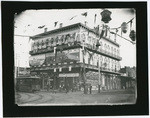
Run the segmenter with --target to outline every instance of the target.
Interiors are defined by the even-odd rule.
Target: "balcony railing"
[[[120,60],[123,59],[119,56],[115,54],[112,54],[112,53],[102,49],[101,48],[97,49],[97,48],[93,46],[93,48],[91,45],[87,45],[86,43],[85,47],[91,51],[98,53],[99,53],[106,56],[115,58],[116,59]],[[53,52],[54,48],[55,47],[45,47],[47,48],[38,49],[30,51],[29,53],[32,55],[43,53],[49,52]],[[58,50],[60,50],[63,46],[63,49],[66,49],[71,48],[69,49],[74,48],[78,48],[82,46],[82,44],[80,45],[72,43],[72,45],[68,45],[70,46],[66,45],[58,46]]]

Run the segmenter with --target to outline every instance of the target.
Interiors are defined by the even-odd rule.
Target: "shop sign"
[[[58,77],[79,77],[79,73],[62,73],[58,75],[60,76]]]

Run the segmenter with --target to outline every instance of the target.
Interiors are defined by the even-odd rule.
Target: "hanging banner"
[[[42,55],[37,55],[29,57],[29,64],[32,66],[38,66],[43,64],[45,60],[45,54],[40,54]]]
[[[79,61],[80,57],[79,59],[79,49],[71,49],[73,50],[68,50],[64,51],[61,53],[62,52],[57,52],[56,63],[61,63],[75,61]],[[46,64],[51,64],[55,63],[55,57],[54,53],[46,53]]]
[[[89,83],[93,86],[99,85],[98,84],[98,79],[99,77],[98,72],[88,71],[86,74],[87,83]]]

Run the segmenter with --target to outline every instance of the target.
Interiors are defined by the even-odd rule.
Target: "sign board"
[[[79,73],[62,73],[58,75],[60,76],[58,77],[79,77]]]
[[[43,64],[45,60],[45,54],[40,54],[42,55],[36,55],[32,56],[29,58],[29,62],[31,66],[38,66]]]
[[[79,61],[80,60],[79,55],[79,49],[73,49],[69,50],[66,50],[61,53],[62,52],[57,52],[56,63],[61,63],[75,61]],[[55,63],[55,57],[54,53],[46,53],[46,64],[51,64]]]

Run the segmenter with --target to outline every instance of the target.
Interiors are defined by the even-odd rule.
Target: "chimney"
[[[44,32],[47,32],[47,29],[49,28],[44,28]]]
[[[60,23],[60,29],[63,25],[63,23]]]

